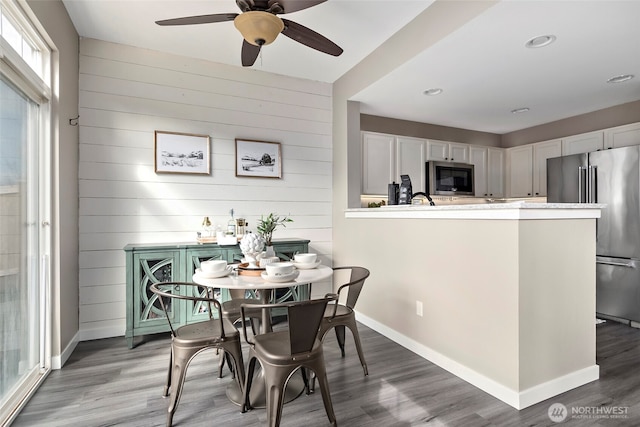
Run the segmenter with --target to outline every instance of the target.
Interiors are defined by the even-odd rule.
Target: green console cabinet
[[[134,338],[145,335],[169,331],[168,324],[161,306],[155,295],[148,290],[150,284],[168,281],[189,282],[202,261],[212,259],[223,259],[231,263],[237,263],[243,257],[238,245],[222,246],[215,244],[183,243],[155,243],[153,244],[128,244],[124,249],[126,256],[126,328],[125,337],[129,348],[134,348]],[[208,315],[203,307],[195,306],[191,301],[174,300],[170,310],[172,324],[178,327],[193,321],[204,320]],[[283,260],[290,260],[296,252],[308,252],[309,240],[291,239],[273,239],[275,253]],[[280,301],[288,298],[305,299],[309,297],[309,290],[292,288],[277,296]],[[220,297],[223,301],[229,298],[226,290],[221,290]],[[185,292],[177,285],[173,292]]]

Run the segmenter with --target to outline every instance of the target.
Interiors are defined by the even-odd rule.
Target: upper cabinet
[[[568,137],[562,139],[562,155],[578,154],[596,151],[604,149],[604,131],[596,131]]]
[[[562,140],[557,139],[548,141],[511,148],[507,150],[507,162],[508,166],[507,177],[507,197],[533,197],[546,196],[546,159],[554,157],[558,157],[562,155]]]
[[[604,135],[606,148],[616,148],[635,145],[640,145],[640,123],[635,123],[605,130]]]
[[[362,194],[379,195],[387,194],[388,190],[388,184],[392,182],[395,178],[395,137],[391,135],[363,132],[362,135]]]
[[[558,139],[537,143],[533,145],[533,197],[546,196],[547,192],[547,159],[562,156],[562,140]]]
[[[505,157],[504,150],[500,148],[494,148],[490,147],[488,150],[488,163],[487,186],[488,193],[487,196],[492,197],[505,197],[505,192],[504,176],[505,166]]]
[[[425,169],[427,141],[423,139],[397,136],[396,139],[396,156],[395,181],[399,183],[401,175],[408,175],[411,179],[413,192],[425,192],[424,188],[426,169]]]
[[[427,140],[427,145],[426,160],[445,161],[464,163],[469,163],[469,145],[467,144],[443,141],[435,140]]]
[[[475,193],[476,197],[504,197],[504,150],[499,148],[472,145],[469,148],[469,163],[474,164]]]
[[[532,196],[533,186],[533,148],[530,144],[507,149],[507,197],[528,197]]]

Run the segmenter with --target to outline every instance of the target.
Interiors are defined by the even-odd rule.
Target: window
[[[50,116],[48,76],[50,52],[14,0],[0,0],[0,243],[0,348],[0,425],[5,425],[45,378],[50,366],[50,326],[47,296],[49,292],[49,228],[41,224],[49,219],[50,189],[49,146]]]
[[[8,0],[3,0],[0,4],[0,33],[1,37],[12,49],[47,86],[50,86],[50,81],[48,76],[49,66],[49,50],[45,42],[31,26],[27,19],[23,15],[20,8],[14,1]],[[3,53],[0,49],[0,57]]]

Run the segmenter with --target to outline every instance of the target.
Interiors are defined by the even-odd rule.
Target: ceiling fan
[[[302,25],[286,19],[276,16],[305,9],[322,3],[327,0],[235,0],[242,13],[224,13],[193,16],[156,21],[156,24],[164,26],[201,24],[232,21],[244,38],[241,53],[242,66],[252,66],[259,55],[262,46],[272,43],[280,33],[302,44],[330,55],[339,56],[344,50],[330,40],[318,33]]]

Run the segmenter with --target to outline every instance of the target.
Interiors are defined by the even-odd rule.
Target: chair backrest
[[[343,267],[334,267],[333,270],[351,270],[349,282],[341,285],[336,292],[342,297],[342,292],[347,292],[345,303],[346,306],[352,309],[354,308],[361,292],[366,279],[368,278],[370,274],[369,270],[363,267],[355,266],[347,266]]]
[[[337,298],[337,295],[316,299],[273,304],[261,304],[241,305],[244,334],[245,341],[252,345],[254,343],[247,337],[244,308],[257,309],[264,309],[273,310],[279,308],[287,308],[288,331],[290,340],[290,355],[305,353],[311,351],[316,340],[317,336],[327,303]]]
[[[296,354],[308,352],[313,348],[323,315],[327,304],[332,298],[326,297],[321,299],[316,299],[305,301],[301,301],[288,305],[288,310],[289,332],[291,347],[291,354]]]
[[[208,314],[210,320],[214,318],[213,313],[214,308],[218,314],[217,318],[220,323],[220,330],[223,338],[224,336],[224,328],[222,320],[222,312],[220,303],[214,297],[214,288],[209,287],[189,282],[160,282],[149,285],[149,290],[156,295],[156,301],[149,301],[149,306],[159,301],[164,312],[171,331],[172,335],[177,336],[171,322],[171,299],[189,300],[195,303],[202,303]]]

